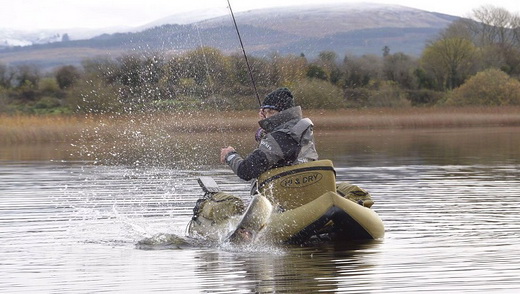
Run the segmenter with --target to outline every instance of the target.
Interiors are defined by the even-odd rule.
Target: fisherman
[[[260,119],[259,124],[261,128],[257,134],[258,147],[243,159],[232,146],[225,147],[221,149],[221,162],[228,164],[231,168],[241,179],[246,180],[256,179],[263,173],[273,168],[294,165],[311,161],[318,160],[318,155],[315,148],[313,133],[313,124],[311,120],[307,118],[302,118],[302,112],[301,107],[295,105],[294,98],[291,92],[288,88],[279,88],[266,95],[259,112]]]
[[[347,183],[337,186],[334,169],[330,160],[319,161],[314,142],[312,120],[302,117],[301,106],[295,106],[294,97],[288,88],[279,88],[265,96],[259,111],[261,132],[257,132],[259,144],[255,150],[243,159],[231,145],[220,150],[220,160],[228,165],[243,180],[259,179],[263,182],[252,186],[251,192],[252,198],[244,212],[241,198],[218,191],[214,194],[206,192],[205,197],[198,201],[193,210],[194,214],[188,230],[194,235],[211,236],[220,229],[228,230],[231,224],[233,229],[222,239],[233,244],[249,244],[266,236],[279,238],[287,224],[305,223],[302,217],[290,218],[296,214],[288,213],[288,217],[274,218],[283,220],[278,228],[271,222],[273,213],[281,214],[320,199],[320,206],[335,197],[344,197],[365,206],[366,200],[370,200],[370,195],[357,187]],[[302,236],[310,239],[314,233],[319,238],[325,231],[316,232],[305,229],[283,237],[283,242],[292,242]],[[273,184],[266,190],[264,176],[269,176]],[[277,171],[273,170],[274,175],[264,173],[272,169],[285,166]],[[338,222],[339,228],[349,222]],[[304,208],[303,215],[307,214],[309,210]],[[328,197],[318,198],[328,192]],[[240,216],[239,222],[235,225],[234,221]],[[298,215],[303,213],[298,209]],[[335,187],[342,187],[339,191]],[[352,199],[351,194],[357,197]],[[342,215],[348,215],[345,211]],[[323,208],[328,209],[326,204]],[[327,210],[322,212],[328,214]]]

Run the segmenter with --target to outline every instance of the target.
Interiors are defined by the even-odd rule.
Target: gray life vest
[[[289,129],[279,130],[286,133],[292,137],[298,143],[301,148],[296,160],[293,163],[293,165],[307,162],[316,160],[318,159],[318,155],[314,145],[313,128],[314,126],[312,122],[309,118],[304,118],[299,121],[292,127]]]

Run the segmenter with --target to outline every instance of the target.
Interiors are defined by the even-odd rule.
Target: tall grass
[[[376,108],[356,110],[354,109],[345,109],[332,112],[310,111],[306,114],[313,119],[317,128],[324,129],[395,129],[428,128],[480,127],[503,126],[520,126],[520,107],[478,107],[450,108],[444,107],[442,108]]]
[[[93,124],[94,122],[80,117],[72,116],[44,116],[22,115],[0,115],[0,143],[19,143],[36,142],[40,143],[49,142],[65,142],[77,137],[85,127]]]
[[[19,115],[14,116],[0,115],[0,143],[7,144],[39,142],[72,142],[79,139],[87,141],[92,137],[102,137],[106,139],[121,137],[119,133],[131,131],[148,136],[180,134],[252,131],[258,127],[258,117],[256,111],[239,111],[231,112],[157,113],[129,115],[67,116],[41,116]],[[318,110],[304,111],[304,115],[311,118],[316,126],[316,130],[385,129],[471,127],[502,126],[520,126],[520,107],[471,107],[467,108],[410,108],[396,109],[392,108],[364,109]]]

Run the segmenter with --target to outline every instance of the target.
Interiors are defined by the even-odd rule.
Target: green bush
[[[443,92],[436,91],[427,89],[422,89],[420,90],[411,90],[407,91],[408,97],[410,101],[412,106],[432,106],[438,103],[444,97],[445,93]]]
[[[119,98],[120,88],[116,86],[107,84],[98,78],[96,77],[89,80],[79,81],[67,97],[66,100],[66,105],[77,112],[86,113],[102,113],[119,112],[123,110],[126,104],[122,103],[121,99]],[[132,107],[129,103],[127,106]]]
[[[368,99],[368,107],[407,107],[412,106],[410,102],[407,98],[406,92],[399,87],[396,82],[387,81],[379,83],[376,89],[373,89]]]
[[[370,90],[365,88],[347,88],[344,95],[345,99],[345,106],[349,108],[359,108],[366,107],[368,104],[368,100],[370,96]]]
[[[448,105],[462,106],[469,105],[495,106],[520,105],[520,81],[512,78],[503,71],[496,69],[489,69],[478,73],[467,80],[464,84],[450,92],[447,97],[445,104]]]
[[[407,98],[407,93],[398,86],[397,83],[389,81],[380,82],[373,83],[367,88],[361,88],[347,89],[345,92],[346,106],[354,108],[373,107],[408,107],[412,105]]]
[[[296,83],[291,89],[295,97],[295,101],[297,105],[301,105],[303,108],[310,109],[314,108],[317,109],[331,109],[344,107],[343,92],[340,88],[326,81],[318,79],[305,79]]]
[[[40,100],[35,103],[34,108],[39,109],[50,109],[55,108],[61,106],[61,103],[59,99],[54,97],[50,97],[46,96],[47,97],[42,97]]]
[[[0,87],[0,113],[5,112],[7,112],[8,106],[8,105],[10,102],[10,100],[8,96],[8,91],[1,86]]]
[[[39,80],[38,84],[38,88],[41,93],[48,94],[53,94],[59,92],[60,92],[60,88],[55,78],[43,78]]]

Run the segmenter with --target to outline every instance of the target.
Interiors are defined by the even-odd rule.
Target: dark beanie
[[[261,108],[266,108],[273,109],[278,111],[282,111],[295,106],[294,99],[292,94],[288,88],[279,88],[265,96],[265,98],[262,104]]]

